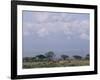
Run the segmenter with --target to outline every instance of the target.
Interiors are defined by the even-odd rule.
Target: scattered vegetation
[[[29,69],[30,68],[36,68],[51,67],[60,67],[75,66],[84,66],[89,65],[89,61],[90,57],[88,53],[85,57],[84,57],[77,55],[73,55],[72,58],[69,56],[65,54],[63,54],[59,57],[61,58],[56,58],[56,56],[54,52],[50,51],[44,54],[45,55],[41,54],[37,55],[33,57],[24,57],[23,60],[23,68]]]

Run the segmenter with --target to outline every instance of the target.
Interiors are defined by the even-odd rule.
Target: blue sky
[[[83,13],[85,14],[79,13],[75,13],[53,12],[48,12],[30,11],[23,11],[23,33],[22,31],[23,41],[22,45],[23,49],[23,57],[30,56],[34,56],[39,54],[43,54],[49,51],[54,51],[56,55],[66,54],[69,55],[76,55],[74,54],[82,55],[86,55],[89,51],[89,35],[90,37],[89,30],[90,23],[89,16],[90,18],[89,14]]]

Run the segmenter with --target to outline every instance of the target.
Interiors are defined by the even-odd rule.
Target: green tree
[[[36,58],[38,58],[40,60],[44,60],[46,57],[44,55],[40,54],[41,55],[37,55]]]
[[[88,53],[85,58],[87,60],[91,59],[90,58],[90,55]]]
[[[32,58],[30,57],[24,57],[23,60],[24,62],[28,62],[32,61]]]
[[[78,59],[78,60],[82,59],[82,57],[78,55],[74,55],[73,57],[74,59]]]
[[[55,56],[55,53],[51,51],[50,51],[46,53],[45,54],[46,58],[51,61],[52,61]]]
[[[62,57],[61,58],[64,60],[69,59],[69,56],[64,54],[60,56]]]

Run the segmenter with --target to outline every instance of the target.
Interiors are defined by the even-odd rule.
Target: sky
[[[89,41],[90,32],[89,34],[90,22],[90,15],[87,13],[78,13],[60,12],[52,12],[34,11],[23,11],[22,18],[23,18],[22,23],[23,24],[22,31],[23,29],[22,34],[23,38],[22,39],[22,47],[23,57],[27,57],[32,56],[30,57],[40,54],[44,54],[49,51],[53,51],[56,55],[60,55],[64,54],[69,55],[81,55],[83,56],[89,53],[89,45],[90,39]]]

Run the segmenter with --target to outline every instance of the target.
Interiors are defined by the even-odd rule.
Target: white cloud
[[[69,22],[60,22],[50,23],[52,22],[44,23],[35,24],[33,23],[26,23],[26,27],[24,28],[25,32],[24,34],[27,35],[32,35],[32,33],[36,33],[39,37],[44,37],[50,34],[56,34],[60,32],[64,32],[62,33],[65,34],[68,39],[71,39],[72,37],[72,35],[79,34],[76,36],[78,36],[82,39],[88,39],[86,38],[90,36],[86,36],[89,34],[85,32],[89,32],[89,26],[88,28],[89,24],[88,26],[87,22],[83,21],[74,21],[72,22],[67,23]]]
[[[36,33],[38,37],[41,37],[50,36],[50,34],[54,35],[60,33],[64,34],[69,39],[71,39],[74,35],[82,39],[84,39],[88,40],[89,38],[89,25],[90,27],[89,23],[89,19],[88,18],[84,19],[80,19],[83,17],[79,17],[77,16],[76,18],[76,15],[71,15],[66,13],[66,14],[64,13],[60,14],[62,13],[58,14],[56,13],[40,12],[33,12],[33,16],[35,17],[32,17],[33,22],[24,22],[24,25],[23,30],[25,35],[31,35],[35,33],[35,35]],[[74,17],[75,19],[72,18]],[[64,19],[66,20],[63,20]]]
[[[30,28],[34,25],[30,22],[27,22],[25,25],[29,28]]]
[[[24,31],[23,34],[25,36],[29,36],[30,34],[30,32],[26,31]]]
[[[88,20],[75,20],[77,21],[70,22],[65,24],[63,28],[63,31],[66,36],[70,36],[72,39],[72,35],[73,37],[74,35],[80,38],[81,39],[83,39],[88,40],[89,38],[89,25],[90,27],[89,22]]]
[[[47,30],[45,29],[47,28],[41,28],[37,33],[39,37],[44,37],[48,35],[49,34]]]
[[[81,39],[89,40],[89,35],[85,34],[87,33],[84,33],[80,34],[80,36]]]
[[[42,22],[46,21],[49,16],[50,15],[44,12],[40,13],[42,12],[33,12],[33,17],[34,15],[33,20],[35,19],[37,22]]]

